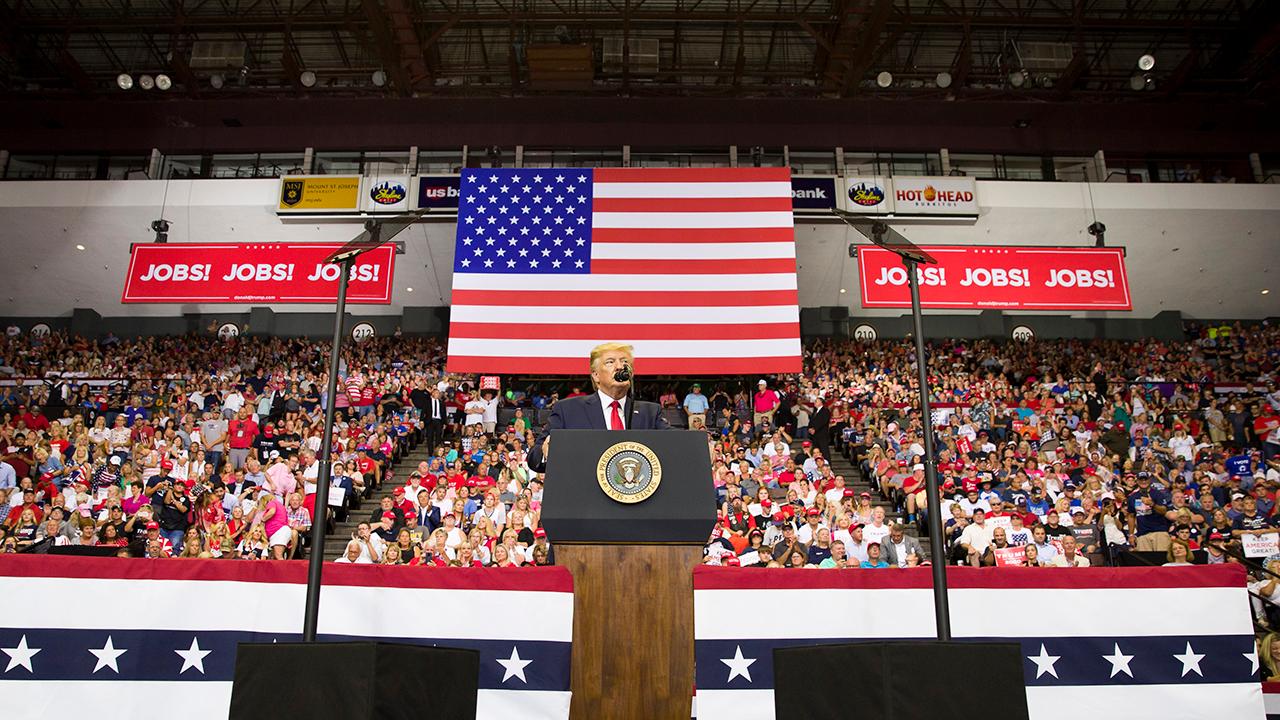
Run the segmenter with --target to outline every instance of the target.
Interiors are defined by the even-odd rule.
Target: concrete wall
[[[902,233],[919,244],[1086,246],[1094,242],[1084,229],[1096,218],[1108,225],[1107,244],[1125,247],[1134,311],[1075,313],[1093,324],[1070,327],[1107,327],[1106,322],[1149,319],[1174,310],[1187,318],[1280,316],[1280,185],[1098,184],[1031,182],[978,182],[981,216],[971,224],[901,226]],[[197,180],[191,181],[66,181],[0,183],[0,257],[5,271],[0,300],[0,317],[70,317],[76,307],[97,311],[108,328],[112,318],[167,318],[158,327],[187,328],[189,318],[251,312],[246,305],[121,305],[119,299],[131,243],[151,241],[150,221],[162,215],[173,223],[169,242],[347,241],[361,230],[356,222],[281,221],[272,211],[278,180]],[[894,319],[901,310],[865,310],[851,305],[860,296],[856,268],[846,251],[855,234],[840,224],[800,219],[796,226],[800,304],[804,308],[845,305],[853,317]],[[449,306],[455,225],[445,221],[415,225],[398,237],[405,242],[406,254],[397,257],[395,288],[391,305],[353,308],[355,315],[409,318],[410,309]],[[296,326],[310,333],[329,333],[328,320],[299,318]],[[274,305],[277,315],[323,311],[316,305]],[[1036,318],[1069,314],[1036,312]]]

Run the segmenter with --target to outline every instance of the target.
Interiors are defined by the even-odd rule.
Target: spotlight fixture
[[[117,76],[116,81],[117,86],[122,90],[129,90],[133,88],[134,84],[134,80],[132,76],[126,73],[122,73]]]
[[[374,86],[379,87],[385,86],[387,81],[387,73],[383,70],[380,69],[373,72],[371,76],[371,80]]]
[[[1028,77],[1026,71],[1021,69],[1019,69],[1009,73],[1008,79],[1011,85],[1016,88],[1021,88],[1026,85]]]
[[[167,220],[162,219],[158,219],[151,222],[150,228],[155,234],[154,243],[167,243],[168,239],[168,235],[171,225]]]
[[[945,89],[950,87],[953,81],[952,75],[946,71],[942,71],[937,74],[936,79],[936,83],[937,87]]]
[[[152,76],[143,74],[139,77],[138,84],[143,90],[152,90],[155,86],[155,81]]]
[[[172,86],[172,80],[167,74],[158,74],[155,78],[156,87],[160,90],[165,91],[169,90]]]
[[[1105,247],[1105,238],[1106,226],[1101,222],[1096,220],[1086,228],[1088,233],[1096,238],[1095,243],[1095,247]]]
[[[1156,59],[1150,54],[1145,54],[1140,56],[1137,62],[1137,68],[1145,72],[1151,71],[1156,66]]]
[[[893,84],[894,78],[891,72],[887,71],[881,71],[876,77],[876,84],[881,88],[888,88]]]
[[[313,71],[307,70],[300,73],[299,80],[302,85],[307,88],[311,88],[315,86],[317,79],[316,75]]]
[[[83,251],[87,248],[82,244],[78,244],[74,247],[79,251]]]
[[[222,89],[225,83],[226,77],[221,73],[214,73],[209,79],[210,85],[215,89]]]
[[[1264,295],[1268,295],[1271,291],[1268,289],[1264,289],[1260,291],[1260,294]]]

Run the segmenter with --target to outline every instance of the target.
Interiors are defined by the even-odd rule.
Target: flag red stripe
[[[791,356],[725,358],[637,358],[635,366],[638,373],[644,375],[732,375],[766,373],[795,373],[801,371],[801,357]],[[459,373],[478,372],[524,375],[584,375],[587,359],[583,357],[559,358],[468,356],[449,355],[446,371]]]
[[[796,261],[791,258],[767,258],[763,259],[668,259],[636,260],[592,259],[590,267],[593,275],[608,274],[672,274],[673,270],[678,270],[680,274],[730,274],[793,273],[796,269]]]
[[[706,306],[714,307],[737,306],[795,305],[799,302],[797,290],[719,291],[677,290],[625,291],[567,290],[563,291],[471,290],[458,289],[452,292],[452,305],[457,306],[568,306],[594,307],[599,306],[635,307]]]
[[[790,168],[674,168],[670,169],[650,168],[596,168],[593,173],[595,183],[620,182],[733,182],[790,181]]]
[[[771,211],[791,212],[792,208],[792,199],[787,197],[729,198],[598,198],[593,199],[593,212],[720,212]]]
[[[735,243],[758,242],[789,242],[794,240],[794,230],[790,228],[737,228],[731,229],[713,228],[593,228],[591,243]]]
[[[503,339],[589,340],[606,337],[634,340],[686,340],[690,338],[690,326],[673,324],[617,324],[501,323],[451,322],[449,333],[453,338]],[[789,338],[797,336],[797,323],[725,324],[721,325],[707,324],[698,326],[699,333],[717,341]]]

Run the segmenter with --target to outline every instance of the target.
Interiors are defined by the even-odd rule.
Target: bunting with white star
[[[1225,717],[1264,720],[1262,686],[1243,568],[1225,565],[1170,568],[1035,569],[1031,568],[948,568],[951,630],[957,641],[1011,641],[1020,644],[1031,720],[1052,720],[1069,717],[1116,717],[1159,720]],[[930,568],[815,572],[702,567],[695,570],[695,643],[698,720],[773,720],[773,652],[774,648],[852,642],[934,638]],[[761,626],[725,609],[763,607],[805,609],[791,621]],[[956,668],[980,682],[983,668]],[[839,682],[839,678],[815,678],[814,683]]]
[[[39,555],[0,555],[0,604],[8,611],[0,622],[0,696],[4,696],[4,717],[33,718],[64,714],[66,707],[92,707],[113,717],[147,716],[160,707],[180,707],[190,720],[226,720],[238,645],[244,643],[297,642],[301,637],[306,565],[299,563],[135,560]],[[327,565],[320,615],[321,640],[379,640],[479,650],[481,656],[478,716],[566,720],[568,716],[573,599],[571,575],[563,568],[462,569]],[[107,605],[86,600],[110,597],[119,602]]]

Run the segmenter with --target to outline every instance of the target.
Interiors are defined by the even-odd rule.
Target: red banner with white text
[[[961,246],[930,246],[922,248],[938,260],[938,264],[920,266],[918,270],[921,304],[924,308],[1040,310],[1131,310],[1132,306],[1126,275],[1123,248],[1080,248]],[[873,246],[858,246],[858,260],[863,308],[907,308],[911,307],[907,273],[900,258],[892,252]]]
[[[325,258],[344,245],[340,243],[211,243],[207,244],[134,244],[122,298],[124,303],[168,303],[183,302],[206,303],[336,303],[340,265],[324,263]],[[347,302],[366,304],[390,304],[396,246],[387,244],[360,255],[351,267]]]

